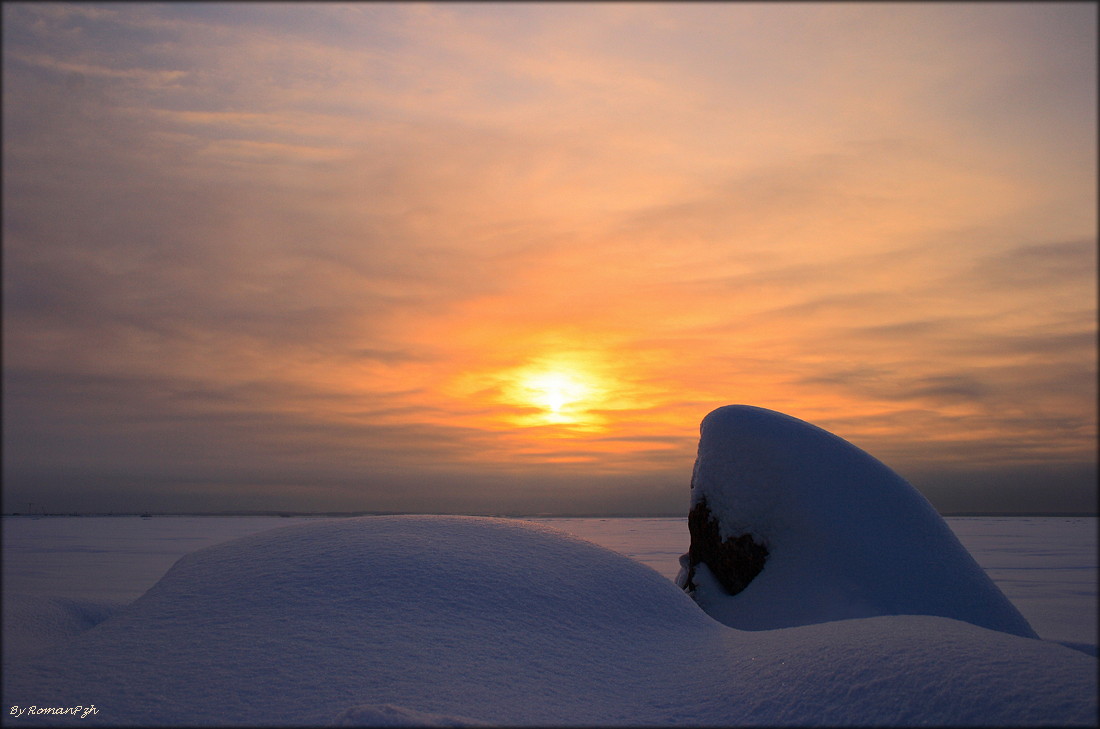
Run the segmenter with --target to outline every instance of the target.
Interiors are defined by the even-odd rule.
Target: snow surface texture
[[[156,583],[179,558],[199,548],[265,530],[324,517],[306,519],[250,516],[156,516],[150,519],[127,517],[66,516],[62,517],[3,517],[0,521],[4,634],[32,633],[21,619],[32,612],[7,610],[11,598],[25,596],[24,605],[64,598],[79,621],[72,621],[73,635],[89,627],[81,621],[87,610],[113,603],[120,607],[133,601]],[[1012,517],[945,517],[945,521],[973,557],[1042,638],[1097,654],[1098,517]],[[646,518],[587,518],[533,517],[529,519],[606,547],[654,569],[674,582],[689,539],[686,517]],[[63,636],[43,633],[43,641]],[[6,652],[11,640],[0,642]]]
[[[123,602],[79,600],[57,597],[43,597],[20,594],[11,594],[5,591],[3,597],[3,662],[6,667],[33,655],[61,645],[73,637],[101,622],[124,606]]]
[[[37,656],[3,677],[4,710],[7,724],[218,725],[581,725],[1002,724],[1095,724],[1097,660],[1067,648],[942,617],[914,615],[845,620],[770,631],[736,631],[708,617],[685,593],[653,570],[606,549],[530,522],[482,517],[364,517],[312,522],[259,533],[187,554],[140,599],[69,641],[62,649]],[[55,715],[10,717],[11,706],[68,707],[94,704],[99,712],[82,719]]]
[[[902,614],[943,616],[1023,637],[1037,637],[1029,624],[980,567],[928,501],[901,477],[864,451],[825,430],[781,413],[751,406],[733,405],[717,409],[704,418],[692,481],[692,507],[705,501],[723,539],[748,535],[769,551],[762,571],[739,594],[729,595],[706,566],[696,566],[693,597],[709,615],[729,626],[745,630],[767,630],[846,619]],[[686,585],[687,555],[677,584]]]

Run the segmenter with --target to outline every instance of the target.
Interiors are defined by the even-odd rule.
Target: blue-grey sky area
[[[488,513],[685,513],[699,421],[715,407],[738,402],[786,412],[837,433],[900,472],[944,511],[1095,511],[1097,464],[1097,6],[1092,3],[3,3],[3,510],[89,511],[356,510]]]

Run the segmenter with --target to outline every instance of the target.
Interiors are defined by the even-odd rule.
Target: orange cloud
[[[70,441],[66,469],[135,469],[200,484],[318,478],[354,502],[356,477],[438,481],[452,504],[505,498],[493,478],[603,480],[615,494],[628,479],[675,484],[690,469],[699,419],[713,407],[738,401],[782,410],[832,429],[901,468],[1095,463],[1095,397],[1095,112],[1079,100],[1094,93],[1095,11],[1087,6],[606,5],[202,5],[99,7],[5,4],[5,367],[19,415],[11,438],[29,453],[20,473],[41,472]],[[379,486],[362,499],[399,503]]]

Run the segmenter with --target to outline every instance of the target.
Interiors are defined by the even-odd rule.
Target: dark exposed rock
[[[687,576],[683,586],[686,591],[693,592],[696,587],[694,581],[695,568],[700,563],[704,563],[730,596],[741,592],[763,568],[768,554],[766,547],[756,543],[751,535],[745,534],[721,539],[718,520],[711,513],[704,498],[689,511],[688,520],[690,543],[688,554]]]

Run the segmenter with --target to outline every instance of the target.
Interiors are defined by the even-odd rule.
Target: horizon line
[[[479,511],[449,512],[371,510],[339,511],[247,510],[225,510],[221,511],[139,512],[3,512],[0,516],[7,517],[194,517],[330,517],[385,516],[411,515],[422,516],[474,516],[504,518],[667,518],[687,518],[686,513],[655,512],[647,513],[563,512],[495,512]],[[1100,513],[1093,511],[963,511],[937,512],[942,517],[1098,517]]]

